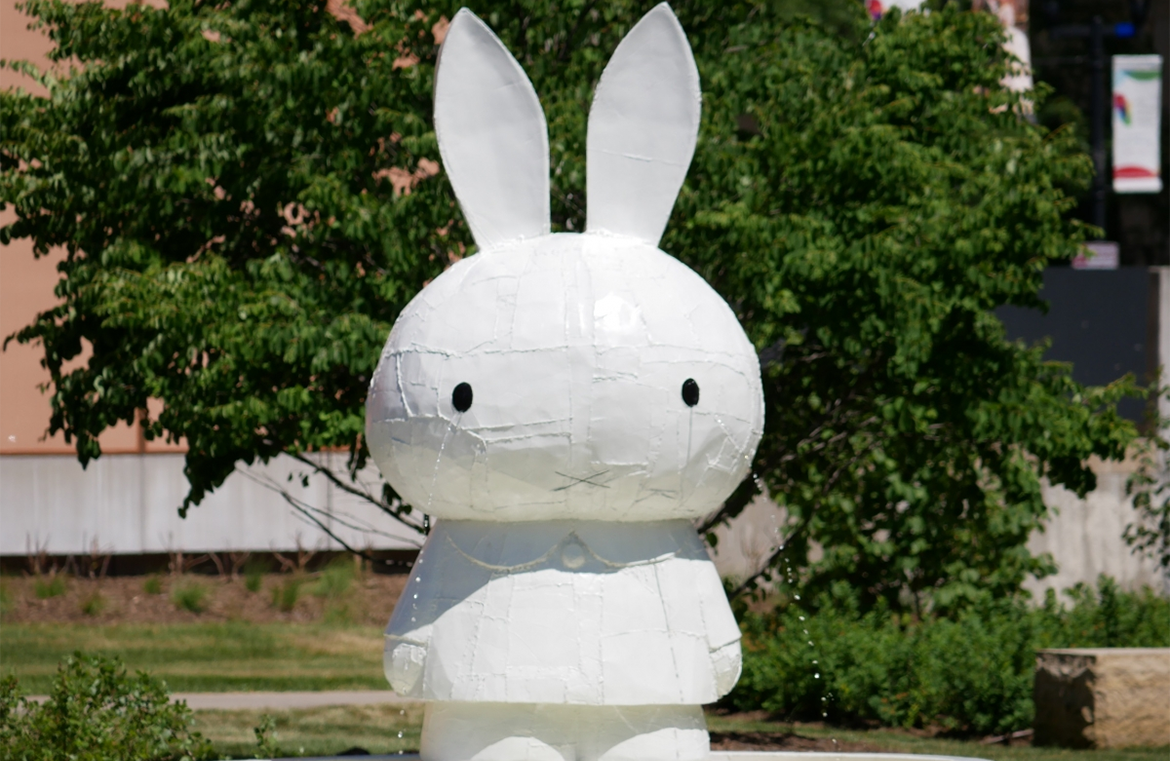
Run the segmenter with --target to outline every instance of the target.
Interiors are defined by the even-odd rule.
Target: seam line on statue
[[[607,567],[617,569],[655,565],[678,557],[678,551],[674,551],[651,558],[623,563],[608,560],[600,556],[582,539],[574,531],[551,547],[548,551],[541,556],[531,561],[514,565],[502,565],[492,564],[478,559],[460,548],[449,533],[443,536],[451,547],[470,562],[488,570],[512,572],[525,570],[536,567],[549,560],[569,543],[575,541],[593,558]]]

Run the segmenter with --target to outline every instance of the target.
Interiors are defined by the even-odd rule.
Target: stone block
[[[1160,747],[1170,745],[1170,648],[1099,648],[1095,649],[1050,649],[1038,651],[1034,687],[1035,716],[1034,725],[1034,744],[1081,748]]]

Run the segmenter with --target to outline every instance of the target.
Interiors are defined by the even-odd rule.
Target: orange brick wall
[[[0,356],[0,455],[31,454],[70,454],[75,451],[59,434],[49,439],[45,437],[50,414],[49,396],[37,387],[49,380],[48,372],[39,364],[43,355],[39,346],[22,345],[12,342]],[[58,249],[40,260],[33,258],[31,240],[18,240],[7,246],[0,246],[0,338],[10,335],[31,322],[37,313],[51,307],[55,301],[53,289],[58,277],[55,266],[64,256]],[[42,67],[48,67],[47,53],[52,43],[42,34],[27,28],[29,19],[16,9],[14,0],[0,0],[0,58],[29,60]],[[161,442],[143,442],[137,425],[120,424],[102,435],[100,439],[104,453],[130,453],[184,450]],[[0,70],[0,88],[22,87],[43,92],[33,81],[8,70]],[[0,211],[0,225],[9,224],[14,218],[13,211]]]

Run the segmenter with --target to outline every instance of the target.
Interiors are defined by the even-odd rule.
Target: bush
[[[32,702],[20,696],[17,680],[10,676],[0,682],[0,757],[13,761],[47,761],[51,759],[69,759],[76,761],[196,760],[211,757],[211,747],[201,735],[191,729],[193,718],[191,710],[183,703],[171,704],[164,683],[140,672],[131,678],[118,661],[76,653],[60,665],[48,700],[43,705]]]
[[[260,724],[253,729],[257,742],[256,758],[274,758],[278,755],[279,750],[276,744],[277,736],[275,719],[267,714],[262,714],[260,718]]]
[[[250,592],[255,593],[259,591],[262,585],[263,575],[267,568],[267,564],[258,558],[251,558],[244,566],[245,587]]]
[[[355,577],[354,563],[350,557],[343,556],[335,559],[322,571],[312,591],[315,596],[333,600],[341,599],[348,590]]]
[[[38,599],[46,599],[62,595],[66,592],[66,581],[63,575],[55,574],[55,573],[48,576],[38,576],[34,582],[34,590],[35,594]]]
[[[1033,717],[1032,688],[1036,649],[1045,647],[1170,646],[1170,602],[1147,589],[1138,593],[1120,592],[1113,581],[1103,576],[1095,589],[1081,585],[1067,592],[1072,605],[1063,607],[1051,593],[1041,608],[1032,608],[1024,600],[984,601],[951,618],[933,617],[919,621],[893,612],[883,603],[863,614],[854,593],[842,583],[817,601],[814,612],[793,605],[775,614],[743,613],[744,672],[736,688],[723,702],[736,710],[763,709],[796,719],[823,718],[838,722],[875,721],[885,725],[910,727],[937,726],[961,733],[999,733],[1030,726]]]
[[[299,597],[300,589],[304,582],[302,578],[294,576],[286,579],[277,587],[273,588],[273,605],[283,612],[289,612],[293,610]]]
[[[106,607],[106,599],[100,592],[95,591],[81,601],[81,609],[84,614],[88,616],[95,616],[101,613]]]
[[[15,604],[15,597],[6,580],[0,579],[0,615],[7,614]]]
[[[143,587],[145,594],[156,595],[161,594],[163,590],[162,579],[159,574],[151,574],[144,582]]]
[[[1102,575],[1095,588],[1080,583],[1064,593],[1074,602],[1070,609],[1063,609],[1053,591],[1049,590],[1042,608],[1034,613],[1039,623],[1039,647],[1170,647],[1170,600],[1158,596],[1148,588],[1139,593],[1127,593],[1120,590],[1112,578]]]
[[[325,600],[324,619],[327,624],[345,624],[353,621],[355,612],[351,605],[348,593],[356,576],[355,564],[351,556],[341,556],[330,562],[320,574],[312,589],[312,594]]]
[[[177,586],[172,593],[172,600],[178,608],[198,614],[206,610],[209,591],[205,585],[195,582],[186,582]]]

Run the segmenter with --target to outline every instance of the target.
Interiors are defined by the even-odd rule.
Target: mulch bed
[[[861,752],[879,752],[883,748],[863,742],[840,741],[828,738],[818,738],[803,736],[795,732],[728,732],[710,731],[711,750],[744,751],[771,751],[775,750],[794,751]]]
[[[7,623],[166,624],[237,621],[258,623],[281,622],[309,623],[340,619],[359,624],[385,625],[407,580],[407,575],[380,575],[365,573],[354,580],[342,595],[327,599],[314,594],[314,575],[265,574],[258,592],[246,590],[244,578],[200,574],[116,577],[93,579],[66,576],[63,594],[41,599],[36,594],[37,579],[30,576],[4,578],[6,604],[2,619]],[[193,586],[205,588],[204,609],[197,613],[182,608],[176,601],[176,591]],[[301,582],[295,605],[288,611],[281,610],[275,596],[282,586],[295,580]],[[162,590],[156,595],[145,591],[149,578],[157,578]],[[42,586],[48,577],[41,577]]]

